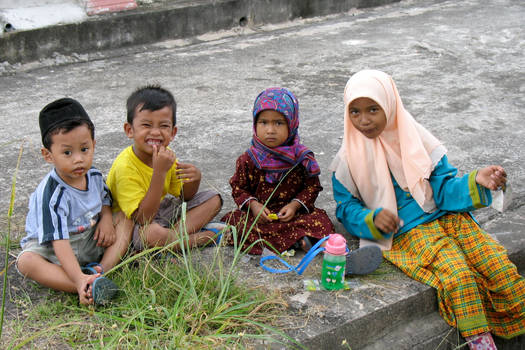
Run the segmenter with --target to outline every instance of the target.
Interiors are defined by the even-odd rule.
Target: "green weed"
[[[3,347],[10,349],[31,348],[47,348],[114,349],[133,348],[148,349],[251,348],[277,342],[301,346],[279,329],[279,321],[287,305],[280,296],[271,291],[253,288],[239,280],[239,270],[242,257],[256,242],[244,248],[246,239],[253,227],[245,224],[241,233],[232,226],[230,234],[234,244],[233,249],[217,246],[200,249],[186,249],[188,236],[185,230],[185,204],[183,204],[182,216],[178,230],[181,234],[181,242],[176,241],[165,247],[148,249],[127,258],[105,274],[120,286],[119,296],[110,304],[104,307],[79,306],[77,295],[51,291],[51,295],[35,304],[30,301],[26,303],[21,316],[14,320],[10,320],[10,333],[8,339],[0,338]],[[14,206],[16,177],[16,172],[13,178],[11,203],[8,218],[8,223]],[[9,224],[5,243],[7,267],[11,233]],[[4,318],[5,290],[7,284],[7,273],[4,273],[4,286],[1,322]],[[170,249],[180,245],[181,249],[176,253]],[[17,169],[20,162],[21,149]]]
[[[6,300],[7,278],[7,272],[9,265],[9,257],[11,230],[11,220],[13,212],[15,197],[16,181],[19,167],[20,167],[21,158],[23,153],[23,145],[20,149],[15,170],[12,181],[10,201],[7,217],[7,232],[4,237],[5,241],[5,258],[3,274],[2,303],[0,314],[0,338],[1,340],[3,327],[5,307]]]
[[[268,292],[251,288],[237,280],[241,249],[245,239],[237,236],[236,229],[232,228],[234,238],[239,244],[235,250],[218,246],[201,249],[185,249],[183,243],[181,251],[175,253],[170,250],[178,241],[166,247],[149,249],[128,258],[106,274],[121,287],[120,296],[107,307],[78,307],[78,296],[55,292],[45,303],[31,306],[27,311],[28,315],[14,327],[7,348],[16,349],[27,347],[59,347],[68,346],[84,349],[111,349],[134,348],[148,349],[201,348],[244,348],[274,342],[293,341],[278,329],[278,319],[286,305],[281,298]],[[182,240],[187,240],[185,233]]]

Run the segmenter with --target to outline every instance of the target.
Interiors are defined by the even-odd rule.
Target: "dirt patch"
[[[10,251],[7,273],[7,279],[6,300],[4,312],[4,326],[3,333],[8,333],[8,323],[13,320],[17,320],[27,317],[26,310],[41,302],[46,300],[51,297],[57,297],[58,293],[46,288],[40,286],[34,282],[25,278],[18,273],[15,266],[16,256],[18,251]],[[1,249],[1,253],[2,258],[0,262],[0,267],[3,272],[1,276],[0,285],[3,291],[4,280],[5,254],[5,249]]]

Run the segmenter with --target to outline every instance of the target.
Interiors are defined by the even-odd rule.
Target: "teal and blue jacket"
[[[392,175],[392,181],[394,186],[397,204],[398,217],[403,221],[403,225],[395,236],[401,235],[420,224],[430,222],[450,212],[469,212],[479,208],[489,206],[492,200],[490,190],[477,184],[475,181],[477,170],[460,177],[456,177],[458,170],[450,165],[445,154],[435,167],[429,179],[433,192],[433,198],[438,209],[431,213],[424,212],[409,192],[403,191]],[[373,221],[375,216],[384,208],[367,208],[361,200],[353,196],[336,178],[334,172],[332,179],[334,198],[337,204],[336,211],[336,217],[344,226],[349,233],[357,237],[372,240],[388,237],[390,233],[385,233],[376,228]]]

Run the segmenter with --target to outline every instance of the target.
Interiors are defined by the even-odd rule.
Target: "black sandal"
[[[376,270],[380,265],[383,259],[382,253],[381,249],[377,246],[373,245],[369,245],[350,252],[346,255],[346,266],[345,275],[363,275],[368,274]]]
[[[293,248],[296,249],[300,249],[307,253],[312,247],[313,246],[311,238],[307,236],[305,236],[300,239],[300,240],[295,243],[294,242]]]

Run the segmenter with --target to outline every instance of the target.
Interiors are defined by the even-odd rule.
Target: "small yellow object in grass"
[[[268,218],[271,220],[278,220],[278,215],[274,213],[272,213],[268,215]]]

